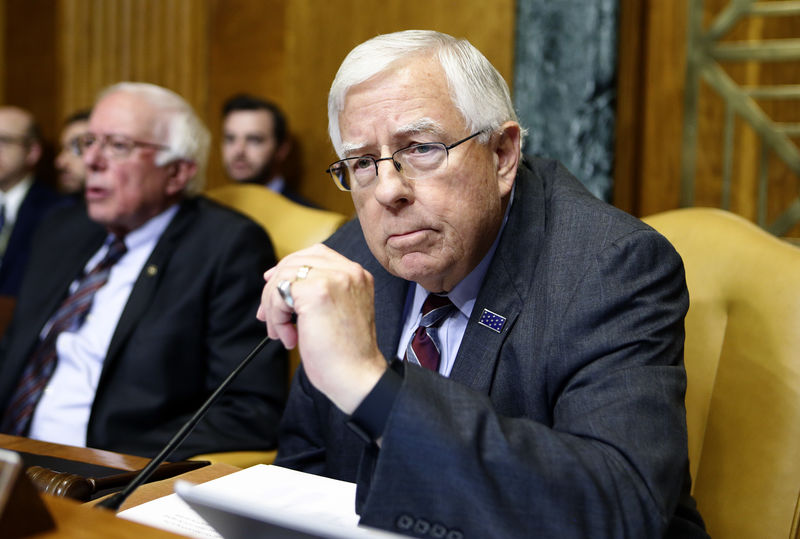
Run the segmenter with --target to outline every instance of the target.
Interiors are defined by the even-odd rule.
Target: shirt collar
[[[285,187],[286,183],[284,177],[280,176],[276,176],[269,181],[266,185],[266,187],[273,191],[278,193],[282,193]]]
[[[32,176],[29,175],[15,185],[10,189],[4,193],[0,199],[4,207],[5,217],[6,222],[15,222],[19,209],[33,182]]]
[[[150,219],[141,226],[130,232],[125,236],[124,240],[126,248],[130,251],[156,238],[160,237],[171,221],[179,209],[179,204],[174,204],[154,217]],[[110,233],[106,241],[110,244],[114,237]]]

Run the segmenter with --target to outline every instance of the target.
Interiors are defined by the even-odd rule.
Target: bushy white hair
[[[511,100],[507,83],[486,57],[465,39],[458,39],[443,33],[425,30],[409,30],[377,36],[355,47],[342,62],[329,91],[328,104],[329,137],[339,157],[343,157],[339,120],[347,92],[354,86],[366,81],[388,69],[395,63],[416,56],[429,55],[438,59],[445,74],[454,106],[460,111],[470,132],[488,130],[478,138],[485,143],[493,131],[506,121],[519,121]]]
[[[177,160],[184,160],[196,164],[197,171],[186,187],[186,192],[195,194],[203,190],[205,179],[205,172],[210,142],[210,133],[188,102],[175,92],[154,84],[138,82],[120,82],[104,89],[96,101],[115,93],[124,93],[135,96],[145,101],[155,109],[159,124],[153,127],[153,132],[168,149],[158,151],[155,160],[156,165],[161,166]]]

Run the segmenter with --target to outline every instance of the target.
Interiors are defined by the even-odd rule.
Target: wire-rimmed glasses
[[[438,142],[413,144],[395,151],[390,157],[376,158],[370,156],[352,157],[333,162],[326,171],[332,178],[339,189],[345,191],[351,191],[354,187],[361,188],[368,186],[378,176],[378,165],[380,161],[391,160],[396,170],[406,179],[415,180],[421,179],[446,168],[450,150],[486,131],[480,130],[450,145]]]

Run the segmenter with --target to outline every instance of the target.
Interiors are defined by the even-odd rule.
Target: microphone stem
[[[95,507],[101,507],[117,511],[122,504],[134,490],[147,481],[161,463],[166,460],[174,450],[188,435],[218,398],[238,375],[264,347],[272,339],[265,337],[241,362],[218,387],[196,412],[189,421],[187,421],[162,450],[159,454],[154,457],[123,490],[96,504]]]

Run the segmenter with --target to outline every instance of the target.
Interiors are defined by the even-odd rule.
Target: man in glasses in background
[[[81,137],[87,133],[90,114],[90,110],[79,110],[70,115],[65,121],[60,136],[60,150],[55,161],[55,165],[58,176],[58,188],[61,193],[69,195],[80,195],[83,191],[86,173],[86,167],[79,152],[78,143]]]
[[[28,259],[33,233],[44,216],[60,201],[60,197],[51,189],[35,179],[35,169],[42,155],[42,145],[33,115],[28,111],[17,107],[1,106],[0,111],[0,295],[13,297],[17,295]]]
[[[87,132],[76,142],[87,170],[85,205],[54,212],[43,224],[35,241],[16,311],[0,352],[0,411],[2,432],[72,445],[91,447],[153,457],[221,382],[263,338],[263,329],[255,317],[263,270],[276,262],[271,244],[263,229],[247,218],[199,197],[210,136],[190,106],[179,95],[155,85],[123,82],[105,91],[93,108]],[[286,395],[286,351],[266,348],[226,392],[172,457],[176,459],[210,451],[268,449],[275,446],[277,425]]]
[[[557,162],[521,156],[521,129],[504,80],[483,55],[466,41],[429,31],[409,31],[375,37],[351,51],[340,67],[328,96],[329,134],[340,159],[327,170],[336,184],[351,194],[358,217],[321,245],[295,253],[267,272],[259,314],[271,336],[300,349],[302,367],[295,376],[281,429],[277,464],[357,483],[356,508],[362,524],[425,537],[706,537],[703,524],[690,496],[684,403],[683,324],[689,302],[680,258],[664,238],[636,219],[596,199]]]

